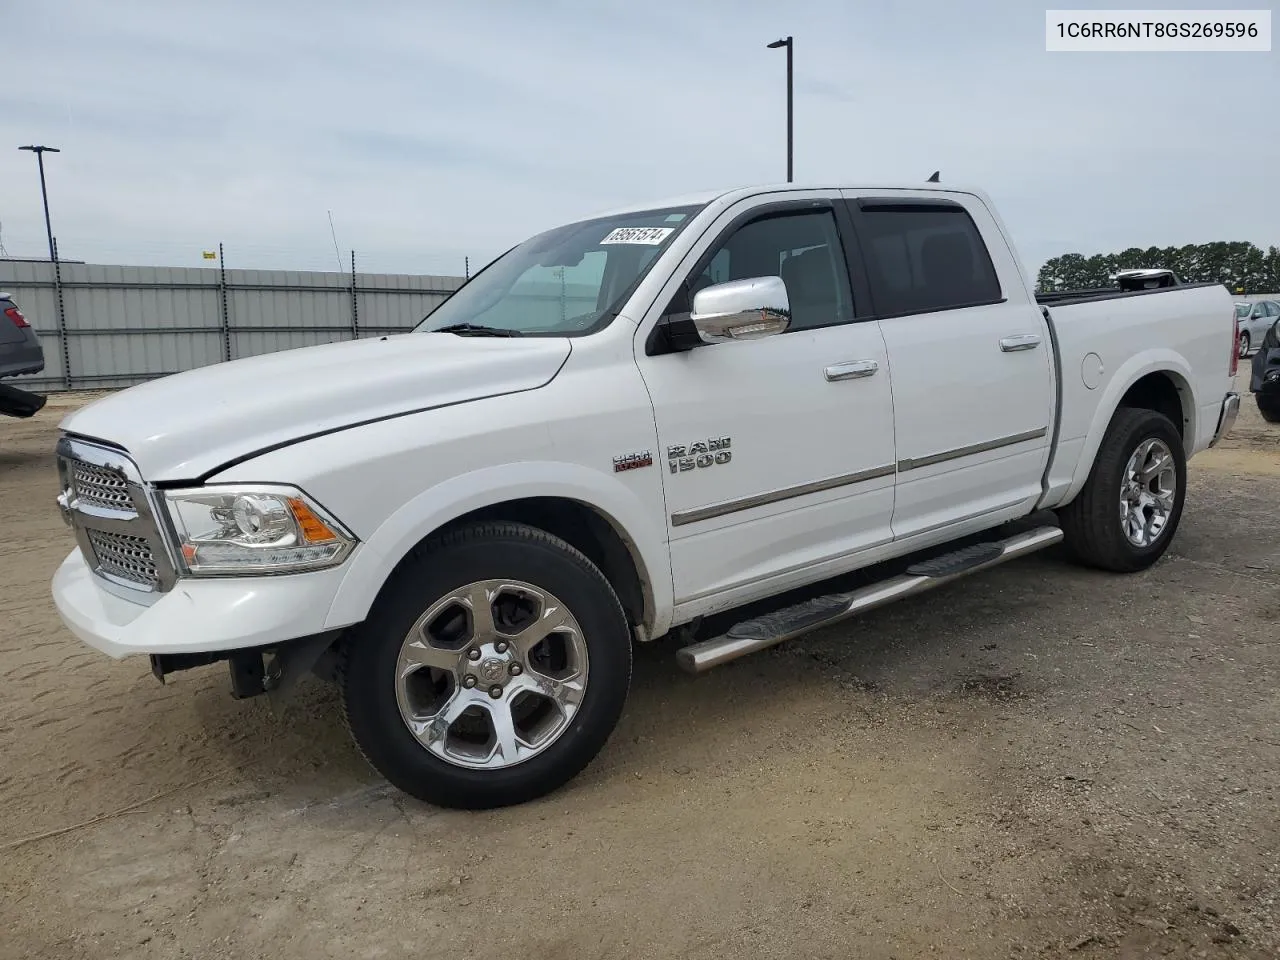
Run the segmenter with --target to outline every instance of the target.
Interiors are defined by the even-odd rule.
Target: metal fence
[[[12,293],[44,345],[46,365],[42,373],[12,379],[14,385],[47,391],[122,387],[217,362],[315,344],[402,332],[411,328],[463,282],[462,277],[356,273],[354,254],[351,273],[208,268],[138,267],[60,262],[57,272],[49,261],[0,261],[0,289]]]

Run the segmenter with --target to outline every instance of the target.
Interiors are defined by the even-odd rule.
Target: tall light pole
[[[792,182],[793,176],[793,36],[789,36],[767,44],[768,49],[775,49],[785,47],[787,52],[787,182]]]
[[[43,205],[49,246],[50,262],[56,261],[56,256],[53,236],[51,226],[43,162],[43,154],[46,152],[57,153],[61,151],[57,148],[41,145],[26,145],[19,148],[20,150],[33,152],[37,155]]]

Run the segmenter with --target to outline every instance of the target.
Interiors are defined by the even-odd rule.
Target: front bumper
[[[1240,395],[1233,391],[1227,393],[1222,403],[1217,427],[1209,446],[1214,447],[1220,439],[1230,432],[1237,418],[1240,404]]]
[[[77,548],[61,563],[52,580],[52,595],[60,618],[81,641],[115,659],[137,654],[208,653],[254,647],[269,647],[350,624],[325,625],[328,611],[343,576],[342,568],[273,577],[211,579],[184,579],[148,604],[135,603],[107,591],[88,566]]]

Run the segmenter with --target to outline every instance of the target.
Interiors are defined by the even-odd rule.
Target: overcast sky
[[[980,185],[994,195],[1030,270],[1057,253],[1238,239],[1280,245],[1280,54],[1052,54],[1044,52],[1044,5],[1018,0],[789,0],[467,0],[366,1],[0,0],[5,36],[0,104],[0,237],[11,256],[43,256],[46,247],[34,158],[16,146],[40,141],[63,149],[46,160],[53,222],[62,257],[102,262],[202,265],[201,251],[224,241],[231,266],[334,269],[327,210],[332,211],[344,259],[354,246],[364,270],[459,273],[466,254],[474,266],[535,231],[602,209],[698,190],[780,180],[785,177],[785,52],[764,45],[787,32],[796,36],[796,180],[923,180],[937,168],[945,181]]]

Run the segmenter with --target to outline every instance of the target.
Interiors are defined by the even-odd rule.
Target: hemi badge
[[[643,452],[631,453],[613,458],[614,472],[621,472],[651,466],[654,462],[650,451]]]

